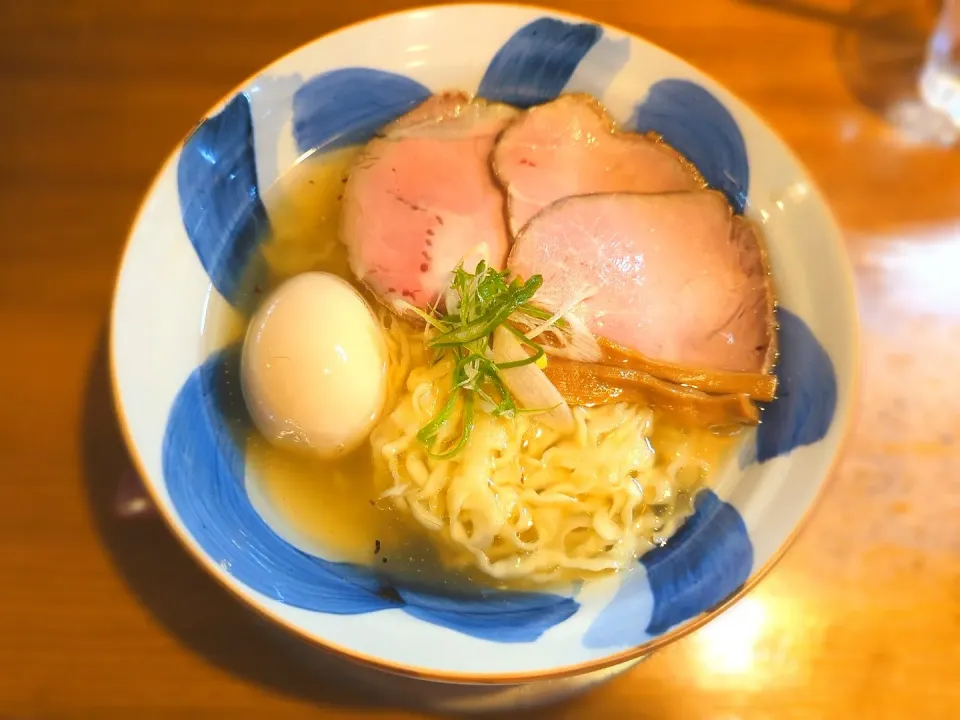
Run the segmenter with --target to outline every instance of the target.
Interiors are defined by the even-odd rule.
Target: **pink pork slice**
[[[400,298],[423,309],[433,304],[448,284],[451,271],[461,262],[471,271],[481,258],[501,270],[504,266],[510,240],[504,213],[504,198],[490,168],[490,155],[497,136],[519,112],[508,106],[469,99],[466,95],[454,93],[434,96],[384,129],[383,134],[367,144],[351,171],[344,191],[341,233],[348,250],[351,270],[389,306]]]
[[[530,109],[505,131],[495,147],[493,160],[495,172],[507,192],[511,231],[515,236],[536,213],[558,199],[575,195],[610,192],[659,193],[696,189],[704,185],[699,173],[676,152],[664,144],[639,134],[617,131],[614,122],[595,99],[586,95],[563,95],[552,102]]]
[[[656,360],[714,370],[761,372],[768,370],[772,348],[774,303],[764,253],[753,226],[733,215],[724,197],[714,190],[664,194],[601,194],[564,198],[541,212],[526,226],[514,244],[508,263],[512,273],[525,278],[541,273],[544,283],[534,300],[554,312],[578,298],[587,297],[572,310],[594,336],[601,337]]]

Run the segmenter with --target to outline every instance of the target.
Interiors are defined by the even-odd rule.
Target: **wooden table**
[[[140,198],[164,157],[208,107],[239,81],[290,49],[333,28],[407,4],[401,0],[203,2],[199,0],[3,0],[0,4],[0,206],[5,229],[0,246],[0,333],[4,409],[0,417],[0,718],[303,717],[414,717],[332,685],[284,652],[188,558],[159,522],[117,520],[111,508],[117,479],[127,462],[112,414],[105,365],[105,324],[119,252]],[[593,693],[564,706],[526,717],[721,718],[943,718],[960,713],[960,385],[960,289],[960,175],[960,151],[910,145],[878,112],[904,89],[919,55],[916,36],[802,9],[789,12],[745,0],[701,0],[682,2],[571,0],[559,4],[643,35],[711,73],[757,109],[805,160],[840,217],[856,267],[864,322],[864,379],[861,418],[826,497],[801,540],[748,600],[758,612],[729,614]],[[898,0],[862,3],[856,18],[886,17]],[[847,3],[819,0],[842,12]]]

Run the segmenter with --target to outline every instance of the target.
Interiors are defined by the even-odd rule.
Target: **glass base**
[[[920,93],[923,100],[931,107],[942,112],[956,125],[960,126],[960,67],[954,66],[947,66],[931,63],[924,70],[920,79]]]
[[[886,113],[886,120],[895,128],[900,138],[907,143],[951,147],[960,143],[960,128],[947,113],[922,100],[913,99],[901,101],[890,106]]]

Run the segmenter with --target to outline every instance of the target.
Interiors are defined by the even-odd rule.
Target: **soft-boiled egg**
[[[367,302],[348,282],[334,275],[312,271],[290,278],[272,293],[251,319],[243,348],[241,376],[244,397],[255,425],[266,438],[277,445],[310,451],[325,457],[335,457],[355,449],[366,437],[381,414],[386,396],[387,351],[381,328]]]

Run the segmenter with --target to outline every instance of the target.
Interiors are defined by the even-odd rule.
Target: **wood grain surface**
[[[291,49],[338,26],[407,5],[400,0],[354,0],[350,2],[235,0],[1,0],[0,5],[0,329],[3,406],[0,422],[0,718],[421,718],[328,679],[292,655],[194,565],[158,520],[119,520],[113,512],[114,490],[128,462],[114,421],[105,363],[105,326],[119,254],[137,205],[164,157],[210,106],[245,77]],[[793,147],[823,188],[841,223],[856,270],[864,326],[863,389],[859,421],[823,502],[800,540],[746,602],[700,631],[668,647],[624,676],[566,705],[524,714],[527,718],[946,718],[960,714],[960,388],[955,376],[960,362],[960,151],[913,144],[885,117],[912,84],[932,9],[924,0],[800,3],[753,0],[569,0],[555,5],[623,27],[668,49],[710,73],[754,107]]]

